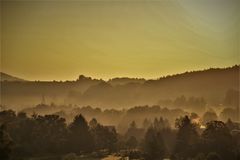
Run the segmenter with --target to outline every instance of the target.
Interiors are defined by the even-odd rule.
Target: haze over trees
[[[81,75],[76,81],[57,82],[5,81],[0,82],[2,89],[0,111],[0,158],[4,160],[15,160],[36,158],[47,159],[89,159],[93,158],[99,160],[109,156],[133,159],[158,160],[166,158],[173,160],[221,160],[225,159],[238,160],[240,156],[240,133],[239,100],[239,65],[223,69],[210,69],[202,71],[188,72],[182,74],[164,77],[157,80],[134,79],[128,78],[118,78],[107,81],[95,79]],[[219,79],[217,85],[215,79]]]
[[[168,76],[153,80],[136,79],[126,78],[117,78],[106,81],[95,79],[81,75],[76,81],[67,81],[63,82],[59,81],[46,82],[42,81],[1,81],[1,88],[2,104],[9,106],[18,106],[21,110],[25,106],[30,106],[34,104],[38,104],[41,100],[43,94],[48,102],[53,102],[57,104],[77,104],[82,106],[89,105],[104,108],[126,108],[139,105],[152,105],[156,104],[174,106],[178,105],[191,108],[193,103],[199,110],[199,105],[204,107],[206,100],[210,106],[219,104],[230,105],[235,105],[236,101],[232,100],[227,97],[223,103],[223,99],[226,92],[229,91],[228,96],[234,96],[230,90],[236,91],[239,90],[239,65],[227,68],[213,68],[201,71],[185,72],[185,73]],[[182,94],[186,97],[186,102],[181,102],[183,99],[176,100],[177,97],[181,98]]]
[[[0,160],[240,160],[240,26],[240,0],[0,0]]]

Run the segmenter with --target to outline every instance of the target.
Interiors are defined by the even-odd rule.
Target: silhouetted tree
[[[12,150],[13,144],[13,142],[8,133],[6,130],[6,126],[5,125],[1,125],[0,128],[0,159],[2,160],[6,160],[10,159],[10,155]]]
[[[212,122],[208,122],[206,128],[203,132],[202,134],[203,142],[203,149],[206,153],[211,152],[215,152],[220,155],[223,159],[230,159],[234,160],[235,158],[233,151],[234,145],[232,137],[229,130],[225,124],[223,122],[219,121],[210,121]]]
[[[89,126],[92,130],[93,129],[97,127],[98,123],[96,119],[94,117],[91,121],[90,119]]]
[[[188,116],[186,116],[182,118],[176,120],[176,126],[178,129],[176,143],[174,152],[175,156],[179,159],[188,159],[186,158],[191,157],[195,156],[196,152],[196,145],[198,144],[199,140],[199,136],[196,129],[196,125],[193,123],[191,121]]]
[[[150,127],[147,131],[145,135],[144,141],[143,144],[143,152],[144,150],[146,160],[156,160],[163,159],[166,153],[166,150],[165,145],[160,132],[157,132],[154,128]]]
[[[17,117],[19,118],[9,127],[9,132],[14,140],[15,141],[14,154],[15,156],[19,156],[39,154],[62,153],[64,149],[63,147],[66,143],[66,132],[67,134],[66,128],[65,119],[58,117],[60,116],[54,115],[44,115],[46,116],[34,115],[33,117],[29,118],[23,113],[19,113]]]
[[[134,121],[133,120],[130,124],[130,128],[134,128],[132,129],[137,128],[136,122]]]
[[[69,144],[72,152],[78,153],[81,151],[92,151],[94,146],[94,143],[92,135],[90,133],[88,124],[84,117],[80,114],[75,117],[73,122],[69,125],[69,129],[70,131],[68,139],[69,139],[70,144]]]
[[[94,118],[89,122],[90,126],[90,130],[92,137],[93,135],[95,145],[95,149],[99,150],[102,149],[109,149],[107,150],[112,151],[116,148],[117,138],[117,134],[115,128],[116,127],[104,126],[100,124],[99,124],[95,118]]]
[[[170,126],[169,128],[165,128],[160,131],[166,148],[167,154],[173,153],[174,152],[174,148],[176,143],[176,131],[171,129]]]

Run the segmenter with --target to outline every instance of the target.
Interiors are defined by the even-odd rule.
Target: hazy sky
[[[46,0],[38,1],[34,0],[28,1],[19,0],[14,2],[9,0],[1,3],[1,71],[30,80],[57,80],[76,79],[79,74],[106,79],[113,77],[122,77],[126,76],[133,77],[156,78],[164,75],[193,70],[203,69],[211,67],[220,67],[231,66],[240,62],[240,27],[239,23],[240,15],[240,0],[147,0],[143,1],[139,0],[96,0],[54,1]]]

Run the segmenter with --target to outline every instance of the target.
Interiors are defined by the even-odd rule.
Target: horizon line
[[[211,67],[203,69],[189,70],[184,70],[186,71],[170,74],[166,74],[158,77],[152,78],[136,77],[122,76],[118,76],[110,78],[97,78],[90,76],[88,76],[84,74],[78,74],[80,75],[76,76],[76,79],[72,79],[58,80],[53,80],[55,79],[49,80],[28,80],[19,76],[19,77],[15,75],[0,71],[0,73],[6,74],[14,78],[22,79],[23,81],[30,82],[63,82],[73,82],[78,80],[79,76],[81,76],[81,75],[87,78],[91,78],[93,80],[102,80],[106,82],[110,81],[110,80],[119,78],[119,79],[123,78],[136,79],[142,79],[146,81],[151,80],[157,80],[168,77],[179,75],[186,73],[199,72],[208,70],[213,69],[224,69],[236,67],[240,67],[240,63],[234,65],[222,67]]]

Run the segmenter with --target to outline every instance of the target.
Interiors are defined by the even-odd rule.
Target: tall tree
[[[192,123],[188,116],[186,116],[182,118],[176,120],[176,126],[178,129],[177,135],[175,148],[174,153],[177,158],[182,159],[186,159],[189,157],[195,156],[196,148],[196,146],[199,140],[199,135],[198,135],[196,127],[198,127],[193,123]]]
[[[163,159],[166,154],[166,148],[160,132],[159,132],[155,129],[152,127],[150,127],[147,131],[145,135],[143,146],[143,148],[145,155],[146,160],[156,160]]]
[[[69,143],[72,152],[78,153],[82,151],[89,151],[93,150],[94,144],[93,138],[91,134],[90,133],[88,124],[84,117],[80,114],[75,117],[73,122],[69,125],[69,129],[70,131],[68,139],[69,139],[70,143],[70,145]]]
[[[116,146],[115,145],[117,142],[117,133],[114,127],[104,126],[98,123],[97,123],[96,119],[94,119],[90,121],[90,130],[92,137],[93,135],[95,145],[95,149],[99,150],[102,149],[108,149],[110,151],[114,150]]]
[[[224,159],[230,159],[234,160],[235,158],[233,151],[234,147],[234,145],[232,137],[228,128],[223,122],[219,121],[212,121],[208,123],[207,124],[206,129],[204,130],[202,134],[204,150],[206,152],[215,152],[220,155]]]

